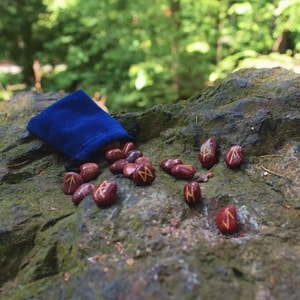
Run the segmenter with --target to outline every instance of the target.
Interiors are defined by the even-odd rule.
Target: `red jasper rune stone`
[[[108,144],[105,145],[103,149],[104,151],[105,152],[112,149],[120,149],[121,145],[119,141],[115,141],[113,142],[112,142]]]
[[[133,163],[129,163],[127,162],[123,167],[123,175],[126,177],[131,179],[133,175],[133,174],[136,169],[138,165],[139,164]]]
[[[99,173],[100,169],[98,165],[98,164],[90,162],[91,163],[85,163],[81,165],[80,166],[80,174],[84,181],[86,182],[91,180],[96,177]]]
[[[64,175],[62,185],[62,189],[64,193],[70,195],[74,194],[77,189],[83,184],[83,180],[81,176],[77,173],[73,172],[68,172]]]
[[[106,151],[105,155],[105,159],[109,162],[112,163],[120,159],[121,159],[125,158],[124,154],[121,149],[115,148],[116,149],[111,149],[107,151]]]
[[[215,221],[218,228],[223,234],[231,234],[235,233],[238,229],[237,217],[236,208],[233,206],[227,206],[220,209],[217,214]]]
[[[116,161],[110,165],[109,169],[112,173],[117,174],[121,174],[123,173],[123,169],[124,165],[128,163],[129,162],[125,159],[120,159]]]
[[[160,166],[166,173],[170,173],[171,175],[171,171],[173,167],[179,164],[183,164],[182,160],[173,158],[171,158],[163,160],[160,164]]]
[[[193,166],[191,165],[183,164],[180,164],[176,165],[172,168],[171,173],[173,176],[179,179],[192,179],[195,174],[195,170]]]
[[[125,157],[127,156],[130,151],[135,149],[135,146],[133,142],[127,142],[123,147],[122,151]]]
[[[241,146],[237,145],[232,145],[234,146],[229,147],[226,152],[224,156],[224,160],[226,164],[229,168],[236,168],[240,166],[243,162],[245,157],[244,154],[244,152]]]
[[[149,185],[154,181],[155,177],[155,169],[151,166],[148,164],[141,164],[137,166],[132,175],[132,179],[137,185],[146,186],[144,185]]]
[[[129,151],[126,157],[127,161],[131,163],[135,162],[136,159],[143,156],[143,155],[142,151],[136,149],[134,150]]]
[[[89,183],[84,183],[78,188],[72,196],[72,202],[76,205],[78,205],[87,195],[91,195],[93,192],[95,187],[93,184]]]
[[[99,206],[106,206],[114,204],[116,202],[117,194],[117,184],[112,180],[105,180],[95,188],[92,195],[93,197],[94,202]]]
[[[193,181],[184,185],[183,191],[183,195],[186,202],[188,204],[192,206],[195,205],[201,201],[201,191],[199,183],[197,181]]]
[[[151,161],[148,157],[144,156],[140,156],[142,157],[138,157],[135,161],[134,163],[139,164],[148,164],[152,166],[152,162]]]
[[[198,155],[198,159],[203,167],[207,169],[210,169],[216,164],[217,160],[217,150],[218,146],[216,140],[213,138],[208,138],[202,143],[200,147],[200,151]]]

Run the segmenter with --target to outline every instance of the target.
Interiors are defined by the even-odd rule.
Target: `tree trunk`
[[[170,0],[171,15],[173,28],[173,32],[174,34],[171,41],[171,51],[173,59],[172,62],[171,66],[172,74],[172,85],[175,90],[176,90],[178,95],[180,95],[181,86],[180,81],[178,70],[179,62],[179,43],[180,39],[179,36],[181,24],[180,15],[179,17],[180,9],[180,0]]]
[[[290,43],[289,32],[288,30],[284,30],[276,40],[273,46],[272,51],[274,52],[278,52],[282,54],[286,53],[287,50],[290,49]]]

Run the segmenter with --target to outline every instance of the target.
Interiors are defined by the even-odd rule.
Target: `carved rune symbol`
[[[100,193],[100,196],[103,197],[105,196],[104,191],[106,190],[107,186],[107,182],[105,181],[104,180],[98,188],[97,187],[96,193]]]
[[[194,189],[190,187],[187,187],[186,193],[186,197],[189,199],[191,199],[195,201],[195,198]]]
[[[222,220],[223,225],[227,228],[225,229],[229,229],[230,225],[230,220],[231,218],[234,222],[234,217],[230,211],[229,212],[229,208],[224,211],[225,216],[225,220]]]
[[[75,184],[75,179],[73,175],[66,179],[66,182],[69,182],[69,187],[68,192],[72,191],[71,190],[72,185]]]
[[[203,161],[205,161],[207,156],[210,156],[212,153],[210,147],[209,147],[205,144],[204,143],[202,151],[203,155]]]
[[[145,166],[144,171],[138,171],[138,173],[144,182],[146,182],[148,177],[149,175],[149,177],[153,177],[153,175],[151,171],[148,167],[149,166]]]
[[[66,181],[70,183],[70,185],[74,184],[75,183],[75,179],[73,175],[69,177]]]
[[[233,150],[231,153],[229,164],[231,164],[234,159],[240,160],[240,156],[237,151],[238,150],[234,149]]]

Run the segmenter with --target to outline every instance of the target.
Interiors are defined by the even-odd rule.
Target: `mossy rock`
[[[48,145],[30,136],[26,131],[26,124],[31,117],[61,97],[58,93],[44,94],[22,93],[12,100],[1,103],[0,150],[0,241],[1,297],[8,299],[154,299],[300,299],[298,286],[300,265],[299,260],[300,190],[299,158],[300,154],[299,112],[300,76],[281,68],[268,69],[244,69],[230,75],[221,83],[178,103],[153,107],[142,113],[118,113],[113,116],[136,136],[136,147],[151,159],[156,170],[156,178],[152,185],[144,187],[136,186],[130,179],[110,173],[107,162],[99,156],[100,174],[93,182],[98,183],[105,179],[114,179],[118,186],[117,204],[104,209],[97,207],[89,195],[78,206],[74,206],[69,196],[62,194],[61,187],[65,158]],[[213,170],[214,176],[201,184],[202,203],[192,209],[184,202],[182,192],[185,181],[176,179],[162,171],[159,165],[164,158],[176,157],[193,166],[202,174],[207,174],[197,160],[200,143],[208,136],[214,136],[219,144],[219,161]],[[239,231],[230,237],[219,233],[214,220],[218,209],[226,205],[235,205],[238,211]],[[246,152],[246,162],[237,170],[228,169],[221,156],[231,144],[240,144]]]

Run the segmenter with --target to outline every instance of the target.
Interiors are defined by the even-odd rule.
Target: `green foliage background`
[[[81,87],[92,96],[97,92],[106,97],[110,111],[138,111],[157,104],[168,103],[187,98],[208,85],[224,77],[237,68],[257,65],[268,66],[275,62],[287,67],[294,67],[297,62],[300,49],[300,0],[267,0],[263,1],[201,0],[107,0],[103,1],[85,0],[2,0],[0,4],[0,39],[1,45],[0,60],[11,60],[23,68],[23,80],[29,89],[34,85],[32,65],[34,59],[38,59],[42,65],[51,67],[43,68],[42,87],[44,92],[62,90],[69,93]],[[286,38],[282,41],[283,51],[278,45],[279,38]],[[2,86],[7,82],[0,76]]]

